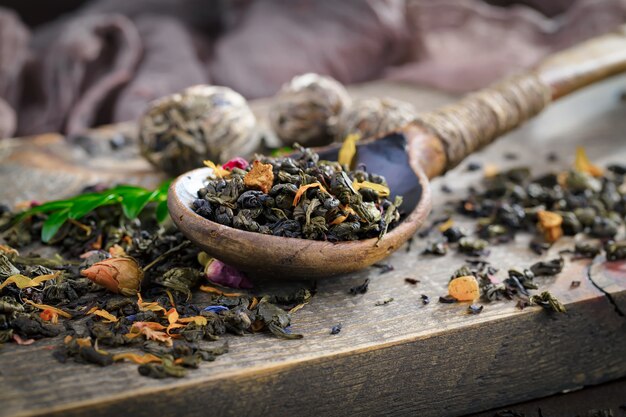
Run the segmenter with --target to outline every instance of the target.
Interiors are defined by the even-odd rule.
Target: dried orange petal
[[[317,182],[316,182],[309,184],[300,186],[296,193],[296,194],[293,201],[293,206],[297,206],[297,205],[300,200],[302,196],[308,189],[317,187],[324,192],[327,192],[325,188],[323,187],[321,183]]]
[[[556,213],[548,211],[542,210],[537,213],[538,219],[538,224],[539,228],[543,231],[545,240],[548,242],[552,243],[559,239],[563,235],[563,231],[561,226],[563,221],[562,216]]]
[[[271,164],[264,164],[257,160],[255,160],[250,171],[244,176],[244,184],[250,188],[258,189],[267,194],[272,187],[274,179],[273,168]]]
[[[450,281],[448,288],[449,295],[459,301],[473,301],[477,299],[480,295],[478,282],[474,276],[468,275],[470,276],[463,276],[455,278]]]

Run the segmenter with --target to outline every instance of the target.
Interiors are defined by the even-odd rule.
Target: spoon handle
[[[430,178],[439,175],[455,167],[467,156],[490,143],[502,135],[514,129],[540,112],[553,101],[592,83],[599,81],[626,70],[626,24],[616,31],[590,40],[581,44],[548,57],[533,69],[508,78],[487,88],[471,94],[456,103],[419,116],[415,124],[406,128],[410,130],[426,132],[422,134],[421,149],[427,156],[419,157],[422,167]]]

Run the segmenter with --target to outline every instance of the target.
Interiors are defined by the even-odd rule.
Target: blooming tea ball
[[[369,98],[365,99],[356,100],[350,108],[342,115],[341,122],[341,131],[338,137],[339,141],[343,141],[349,134],[359,134],[361,139],[373,138],[382,136],[387,133],[400,129],[415,119],[416,112],[413,106],[409,103],[402,101],[389,98]]]
[[[331,143],[336,135],[340,116],[350,104],[351,100],[344,86],[332,78],[311,73],[294,77],[289,83],[283,85],[270,109],[269,116],[272,128],[285,145],[291,145],[297,142],[304,146],[318,146]]]
[[[245,156],[255,151],[261,141],[256,131],[256,119],[243,96],[229,88],[220,86],[198,85],[189,88],[180,93],[164,97],[153,102],[140,121],[139,141],[142,155],[156,167],[172,175],[178,175],[189,170],[202,166],[203,161],[207,159],[216,162],[225,162],[236,156]]]

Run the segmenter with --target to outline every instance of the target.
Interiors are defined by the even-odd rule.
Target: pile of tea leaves
[[[393,201],[389,199],[390,191],[383,177],[360,169],[349,171],[346,164],[330,161],[321,161],[318,154],[309,149],[295,145],[296,152],[292,156],[276,157],[257,157],[250,163],[240,158],[232,160],[222,166],[218,166],[209,161],[204,162],[214,170],[205,186],[198,190],[198,197],[193,203],[193,210],[198,214],[212,221],[246,231],[276,236],[331,241],[331,242],[381,237],[400,220],[398,209],[402,202],[401,197],[395,197]]]
[[[581,147],[571,170],[533,177],[529,168],[519,167],[499,172],[486,172],[481,189],[470,187],[467,197],[452,203],[457,213],[474,220],[475,229],[472,233],[456,225],[451,215],[436,219],[419,236],[430,239],[422,253],[427,256],[444,256],[450,247],[469,257],[465,265],[451,275],[451,282],[460,277],[472,277],[476,279],[475,298],[486,302],[502,299],[517,299],[520,309],[533,303],[550,307],[557,312],[563,309],[550,293],[532,296],[529,290],[539,289],[533,278],[540,275],[556,275],[563,267],[565,254],[570,253],[574,259],[589,258],[604,255],[607,261],[626,260],[626,243],[624,239],[626,208],[626,166],[613,164],[603,169],[590,163]],[[561,257],[522,268],[511,266],[497,267],[509,271],[505,279],[496,277],[497,269],[486,260],[490,251],[488,247],[512,241],[519,232],[533,234],[529,249],[542,256],[552,245],[564,236],[575,237],[573,247],[560,252]],[[443,298],[443,302],[456,300]]]
[[[156,215],[161,201],[148,202],[137,217],[130,219],[123,205],[99,206],[77,219],[70,218],[62,223],[43,256],[29,253],[31,247],[41,248],[41,230],[54,214],[35,210],[26,217],[5,208],[0,212],[0,225],[4,230],[0,244],[0,344],[11,342],[27,345],[39,339],[59,336],[63,338],[53,356],[63,362],[70,360],[104,366],[123,361],[136,362],[140,374],[154,378],[181,377],[204,361],[211,361],[229,350],[223,335],[267,332],[285,340],[303,337],[290,331],[291,314],[308,302],[314,292],[313,287],[305,284],[268,293],[253,289],[246,277],[200,252],[169,221],[159,222]],[[215,281],[235,288],[224,287]]]

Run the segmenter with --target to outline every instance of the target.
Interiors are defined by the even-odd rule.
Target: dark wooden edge
[[[622,377],[626,374],[626,320],[615,313],[613,306],[606,297],[598,297],[570,304],[566,314],[555,314],[532,308],[513,316],[480,322],[462,329],[445,330],[426,336],[421,335],[401,340],[391,340],[379,346],[348,351],[315,359],[296,361],[280,365],[269,365],[219,377],[180,383],[174,388],[167,387],[133,392],[129,395],[88,401],[34,415],[67,416],[102,416],[127,415],[152,417],[155,409],[161,409],[163,415],[205,416],[210,415],[230,416],[355,415],[418,415],[423,416],[460,415],[600,383]]]

